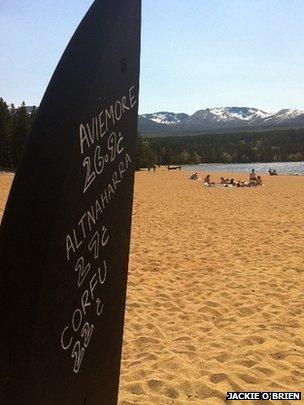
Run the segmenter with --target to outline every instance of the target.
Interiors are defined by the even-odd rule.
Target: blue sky
[[[304,0],[143,0],[142,43],[140,91],[140,112],[168,111],[192,113],[201,108],[225,106],[251,106],[273,111],[283,108],[295,108],[304,109]],[[22,0],[2,0],[0,6],[0,94],[6,101],[18,104],[25,100],[28,105],[39,104],[52,73],[71,36],[91,3],[91,0]]]

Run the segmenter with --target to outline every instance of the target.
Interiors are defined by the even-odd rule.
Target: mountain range
[[[287,109],[283,109],[277,112],[267,112],[257,108],[241,107],[222,107],[218,108],[209,108],[196,111],[193,115],[182,113],[165,112],[165,111],[139,115],[139,131],[144,135],[163,135],[187,133],[212,132],[216,131],[221,132],[226,132],[245,130],[256,130],[267,129],[282,127],[289,127],[291,128],[304,127],[304,110]]]

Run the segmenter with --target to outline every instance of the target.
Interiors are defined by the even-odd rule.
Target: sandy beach
[[[189,172],[164,171],[136,173],[134,210],[120,393],[120,405],[142,404],[224,404],[226,391],[301,391],[304,381],[304,299],[303,292],[304,270],[304,177],[280,176],[275,177],[263,176],[265,186],[256,188],[204,188],[201,181],[188,181]],[[249,175],[234,174],[229,177],[247,180]],[[211,180],[219,181],[220,174],[211,174]],[[293,401],[276,401],[275,404],[287,404]]]
[[[14,177],[13,173],[4,172],[0,172],[0,224],[2,218],[5,206],[8,196],[11,185]]]
[[[263,176],[264,186],[255,188],[204,188],[201,181],[189,181],[190,172],[157,169],[156,173],[145,171],[136,173],[130,262],[119,400],[119,405],[190,404],[225,404],[226,391],[303,391],[304,379],[304,194],[304,176]],[[0,173],[0,218],[2,214],[12,176]],[[292,404],[300,401],[258,401],[257,404]],[[248,174],[225,174],[224,177],[247,180]],[[211,179],[218,181],[221,173],[211,174]]]

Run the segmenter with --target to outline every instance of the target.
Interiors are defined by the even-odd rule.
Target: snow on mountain
[[[145,131],[150,129],[154,131],[156,130],[155,124],[159,130],[167,131],[171,130],[201,130],[234,128],[238,128],[285,125],[296,126],[304,126],[304,110],[283,109],[275,113],[265,111],[257,108],[239,107],[219,107],[217,108],[210,108],[199,110],[190,116],[183,113],[161,112],[146,114],[140,116],[139,129]]]
[[[175,124],[179,124],[189,118],[188,114],[180,113],[176,114],[171,112],[155,112],[157,113],[148,114],[144,114],[143,117],[149,119],[154,122],[162,124],[166,124],[170,125]]]
[[[304,117],[304,110],[298,110],[286,109],[282,109],[276,113],[271,115],[265,119],[265,122],[275,122],[280,123],[289,120]]]
[[[197,129],[202,127],[202,126],[210,128],[221,128],[239,126],[257,125],[270,114],[262,110],[256,108],[238,107],[221,107],[219,108],[209,108],[197,111],[191,116],[189,118],[186,125],[189,128],[194,127]]]

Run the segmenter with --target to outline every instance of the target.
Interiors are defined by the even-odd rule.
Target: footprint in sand
[[[291,373],[296,376],[299,377],[304,381],[304,373],[300,371],[296,370],[292,370],[292,371]]]
[[[187,342],[191,341],[191,340],[189,336],[183,336],[179,337],[173,340],[176,342]]]
[[[239,378],[246,382],[246,383],[251,384],[257,384],[258,382],[257,378],[253,377],[255,376],[244,374],[237,374]]]
[[[223,352],[223,353],[215,357],[218,361],[222,363],[226,362],[231,359],[231,354],[227,353],[228,352]]]
[[[300,347],[304,347],[304,340],[300,338],[296,338],[294,341],[295,345],[299,346]]]
[[[210,401],[206,399],[208,399],[216,397],[216,398],[224,400],[225,398],[225,394],[223,394],[220,390],[214,389],[210,386],[203,383],[202,383],[196,388],[197,397],[199,400],[203,400],[207,402],[202,402],[208,404],[213,405],[213,402]]]
[[[127,385],[125,385],[126,390],[131,393],[137,395],[145,394],[144,393],[144,391],[140,383],[131,383]]]
[[[140,349],[138,350],[143,350],[154,345],[161,346],[160,343],[159,339],[157,339],[153,337],[145,336],[143,336],[138,338],[135,340],[136,346]]]
[[[248,368],[250,368],[254,367],[257,363],[256,361],[252,360],[244,360],[242,361],[238,361],[234,362],[244,366]]]
[[[148,381],[147,384],[150,390],[154,392],[159,392],[164,386],[164,381],[160,380],[152,379]]]
[[[244,317],[249,316],[255,313],[256,313],[257,309],[254,307],[240,307],[238,311],[241,316]]]
[[[272,376],[274,373],[274,371],[268,368],[257,366],[259,367],[255,367],[255,370],[259,371],[267,376]]]
[[[179,397],[179,393],[178,392],[175,388],[171,387],[166,387],[166,389],[164,391],[165,395],[169,397],[169,398],[176,399]]]
[[[261,344],[265,342],[265,339],[263,337],[254,335],[252,336],[247,337],[241,341],[246,345],[252,345]]]
[[[215,384],[219,383],[220,382],[228,379],[228,378],[227,374],[223,373],[218,373],[211,375],[209,379],[211,379],[209,380]]]
[[[220,306],[220,304],[216,302],[212,301],[207,301],[206,304],[210,307],[216,307]]]
[[[282,360],[286,358],[288,356],[284,353],[280,352],[276,352],[276,353],[271,354],[268,356],[275,360]]]

